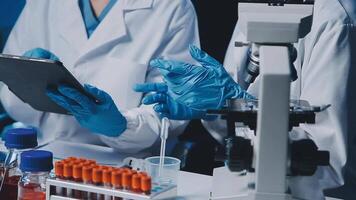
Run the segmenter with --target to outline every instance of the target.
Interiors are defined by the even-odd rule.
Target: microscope
[[[282,200],[293,199],[289,193],[287,177],[292,176],[313,176],[318,166],[329,166],[329,152],[320,150],[312,140],[307,139],[296,141],[290,141],[289,136],[290,131],[301,124],[314,124],[316,113],[326,110],[331,105],[319,106],[311,106],[308,102],[301,100],[290,100],[290,83],[298,78],[293,64],[297,53],[293,46],[299,39],[304,37],[310,32],[313,14],[313,1],[305,1],[271,0],[263,1],[249,1],[239,1],[239,21],[241,30],[247,38],[247,42],[236,41],[235,47],[249,46],[250,50],[246,73],[242,74],[245,90],[259,75],[260,83],[258,100],[229,100],[226,106],[219,110],[211,110],[207,113],[218,115],[227,122],[228,135],[225,145],[226,156],[225,161],[225,167],[215,169],[213,177],[213,188],[211,194],[211,199],[237,200]],[[236,135],[236,126],[241,124],[254,131],[255,141]],[[245,181],[250,183],[246,185],[248,193],[242,193],[235,187]]]

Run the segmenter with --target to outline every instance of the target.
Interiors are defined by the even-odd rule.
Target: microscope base
[[[255,200],[292,200],[292,197],[290,195],[286,194],[277,194],[261,193],[253,193],[249,195],[250,198],[248,199]]]
[[[213,200],[233,200],[239,198],[237,199],[242,199],[247,200],[248,194],[248,182],[250,178],[246,175],[247,176],[240,175],[237,173],[233,173],[226,167],[221,167],[219,168],[215,168],[213,174],[213,181],[211,195],[210,199]]]
[[[230,171],[227,167],[221,167],[219,168],[215,168],[213,174],[213,180],[212,191],[210,195],[210,200],[292,200],[291,195],[287,194],[281,194],[261,193],[257,193],[252,190],[254,189],[249,189],[249,185],[251,185],[254,175],[253,173],[249,173],[245,175],[242,175],[238,173],[234,173]]]

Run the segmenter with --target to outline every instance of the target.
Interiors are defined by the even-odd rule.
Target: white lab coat
[[[10,35],[3,53],[20,55],[31,49],[39,47],[46,49],[58,56],[71,73],[82,83],[89,83],[108,92],[113,98],[118,107],[128,121],[128,129],[119,137],[113,138],[94,134],[79,125],[74,117],[50,113],[39,112],[24,103],[5,87],[1,91],[1,101],[9,115],[16,120],[39,128],[42,133],[39,139],[41,144],[57,139],[75,142],[110,146],[120,151],[131,153],[146,151],[155,144],[159,136],[160,120],[151,106],[145,106],[140,103],[142,95],[134,92],[132,88],[135,83],[152,82],[161,81],[161,77],[157,70],[151,69],[148,65],[150,60],[159,57],[192,62],[188,49],[189,44],[199,45],[199,39],[195,12],[193,6],[189,0],[121,0],[116,3],[88,40],[82,17],[77,0],[29,0]],[[178,133],[182,132],[187,122],[183,121],[173,121],[171,128],[171,140]]]
[[[355,129],[349,129],[355,121],[356,109],[350,106],[356,102],[354,97],[349,96],[356,90],[356,84],[352,82],[356,77],[351,67],[354,62],[355,57],[350,54],[351,48],[356,49],[356,43],[352,41],[352,37],[356,37],[355,16],[355,5],[354,0],[316,0],[315,4],[313,24],[311,32],[295,46],[298,51],[298,57],[295,63],[296,68],[298,72],[298,80],[292,83],[291,88],[291,99],[300,99],[309,101],[313,105],[323,105],[330,104],[333,106],[323,113],[316,114],[316,125],[302,125],[298,128],[294,128],[290,134],[290,138],[296,140],[303,138],[309,138],[313,140],[321,150],[325,150],[330,151],[331,159],[331,167],[320,167],[315,175],[311,177],[296,177],[290,179],[290,187],[293,195],[300,198],[314,200],[323,199],[323,189],[335,187],[343,184],[342,172],[343,172],[347,157],[347,140]],[[248,47],[238,48],[234,47],[234,41],[246,41],[245,37],[240,30],[238,22],[227,53],[224,65],[231,74],[238,80],[238,70],[245,70]],[[218,134],[224,132],[224,122],[218,121],[214,122],[204,122],[205,125],[217,139],[223,138]],[[259,78],[249,87],[248,92],[258,97]],[[347,12],[343,7],[347,7]],[[356,173],[352,175],[356,178]],[[352,156],[356,155],[354,151]]]

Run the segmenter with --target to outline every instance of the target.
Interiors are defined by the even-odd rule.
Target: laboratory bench
[[[213,177],[211,176],[204,175],[193,173],[185,172],[181,171],[179,175],[178,182],[178,195],[177,200],[209,200],[211,188],[212,188]],[[338,200],[340,199],[330,198],[326,198],[326,200]]]
[[[145,157],[148,155],[142,154],[137,154],[133,155],[125,154],[119,154],[110,148],[86,144],[80,144],[68,142],[61,141],[57,141],[50,144],[43,148],[43,149],[51,151],[54,153],[54,156],[60,159],[70,156],[81,157],[97,160],[102,164],[111,165],[120,165],[120,164],[124,158],[132,156],[137,157]],[[210,196],[210,192],[212,188],[213,182],[213,177],[189,172],[180,171],[178,178],[178,196],[174,199],[181,200],[208,200]],[[327,198],[327,200],[337,200],[332,198]]]
[[[54,155],[57,159],[61,159],[70,156],[80,157],[84,157],[90,159],[94,159],[98,161],[103,164],[110,165],[120,165],[122,162],[122,160],[131,155],[118,155],[115,151],[110,148],[92,145],[84,144],[79,144],[68,142],[60,141],[56,141],[40,149],[48,150],[54,153]],[[174,199],[179,200],[208,200],[209,198],[213,183],[213,177],[189,172],[180,171],[178,177],[178,196]],[[327,200],[337,200],[332,198],[327,198]],[[143,157],[146,155],[142,154],[138,157]],[[3,146],[0,150],[5,150]]]

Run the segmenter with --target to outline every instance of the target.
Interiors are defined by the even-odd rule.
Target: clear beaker
[[[149,157],[145,159],[145,169],[148,174],[152,177],[152,182],[161,185],[167,184],[170,185],[177,185],[178,175],[180,168],[181,161],[179,159],[171,157],[165,157],[163,167],[161,172],[159,172],[159,166],[160,158],[159,156],[155,156],[153,157]]]

